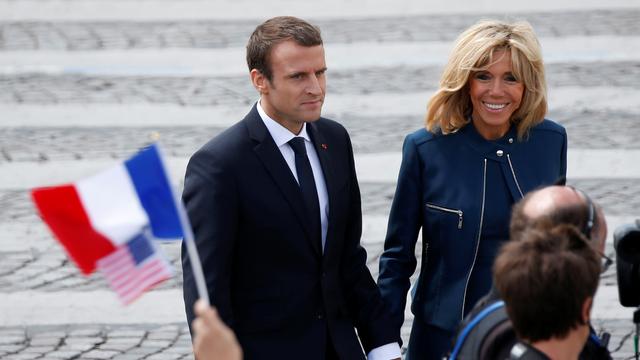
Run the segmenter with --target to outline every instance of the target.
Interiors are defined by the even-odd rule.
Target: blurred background
[[[527,2],[501,0],[421,1],[324,0],[315,2],[238,0],[0,0],[0,359],[193,359],[183,307],[178,243],[162,244],[177,275],[124,309],[100,276],[82,277],[33,210],[28,191],[33,187],[73,181],[121,161],[155,139],[161,140],[175,185],[180,188],[189,154],[225,128],[241,119],[258,97],[249,80],[243,50],[249,35],[260,22],[275,15],[296,15],[321,27],[326,47],[328,88],[323,115],[339,120],[351,132],[363,200],[364,232],[362,241],[368,251],[370,269],[377,278],[379,256],[382,251],[386,222],[400,161],[400,149],[404,135],[422,126],[427,99],[434,91],[453,41],[462,30],[481,19],[492,18],[530,21],[543,46],[550,97],[549,117],[566,126],[569,136],[568,182],[586,191],[605,208],[610,229],[640,217],[640,4],[637,0],[542,0]],[[613,333],[609,347],[617,360],[632,357],[632,310],[619,306],[614,265],[603,277],[592,312],[595,328]],[[407,340],[412,318],[409,311],[402,335]],[[614,254],[610,234],[606,253]]]

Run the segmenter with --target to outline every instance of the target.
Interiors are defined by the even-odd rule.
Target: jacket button
[[[319,313],[318,315],[317,313],[317,318],[318,320],[322,320],[324,317],[325,316],[321,313]]]
[[[496,154],[498,155],[496,156],[502,157],[504,152],[502,151],[504,150],[497,150]]]
[[[511,145],[514,141],[513,138],[509,138],[508,141]]]

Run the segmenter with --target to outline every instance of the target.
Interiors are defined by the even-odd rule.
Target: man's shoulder
[[[336,121],[328,118],[321,117],[320,119],[307,124],[307,129],[310,130],[310,134],[315,141],[328,141],[335,145],[340,145],[335,149],[340,149],[343,147],[350,146],[350,138],[348,132],[344,126]]]
[[[190,162],[196,162],[215,163],[219,164],[227,162],[232,162],[245,151],[251,148],[251,142],[247,122],[247,117],[241,120],[224,130],[209,140],[198,149],[191,157]]]
[[[346,134],[347,132],[346,128],[338,122],[328,118],[322,117],[313,123],[320,131]]]
[[[221,132],[206,142],[199,150],[207,152],[212,151],[220,152],[221,151],[227,151],[245,143],[248,138],[248,134],[247,127],[244,120],[241,120]]]
[[[252,142],[250,142],[251,132],[250,128],[253,127],[255,132],[256,126],[260,126],[261,121],[255,104],[244,117],[244,118],[227,128],[204,144],[196,153],[203,152],[208,153],[213,152],[222,154],[235,152],[239,150],[239,147],[245,147]],[[266,133],[266,127],[262,126],[264,131]]]

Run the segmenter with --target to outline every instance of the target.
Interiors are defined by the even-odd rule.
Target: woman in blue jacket
[[[393,314],[398,332],[403,323],[407,291],[417,264],[415,250],[418,234],[422,230],[422,252],[420,273],[412,291],[413,299],[411,309],[415,316],[408,346],[407,360],[440,359],[449,346],[457,325],[478,299],[491,288],[491,269],[498,247],[507,240],[511,206],[530,190],[553,182],[566,174],[566,157],[567,141],[565,128],[544,118],[547,111],[546,84],[540,46],[531,26],[524,22],[512,23],[485,21],[472,26],[458,38],[441,79],[439,89],[429,101],[425,129],[421,129],[407,136],[403,146],[403,158],[389,220],[384,251],[380,260],[379,287]]]

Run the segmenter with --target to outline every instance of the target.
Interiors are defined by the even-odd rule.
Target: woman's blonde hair
[[[530,24],[526,22],[518,22],[511,24],[499,21],[481,21],[469,28],[459,36],[440,80],[440,88],[429,100],[426,118],[426,129],[434,133],[439,128],[445,134],[455,132],[467,124],[472,111],[472,106],[469,94],[469,80],[474,73],[488,69],[498,59],[494,59],[494,55],[497,51],[510,50],[513,76],[524,85],[524,92],[520,106],[512,115],[510,122],[516,124],[519,139],[525,137],[529,129],[543,120],[547,110],[547,95],[544,68],[540,45]]]

